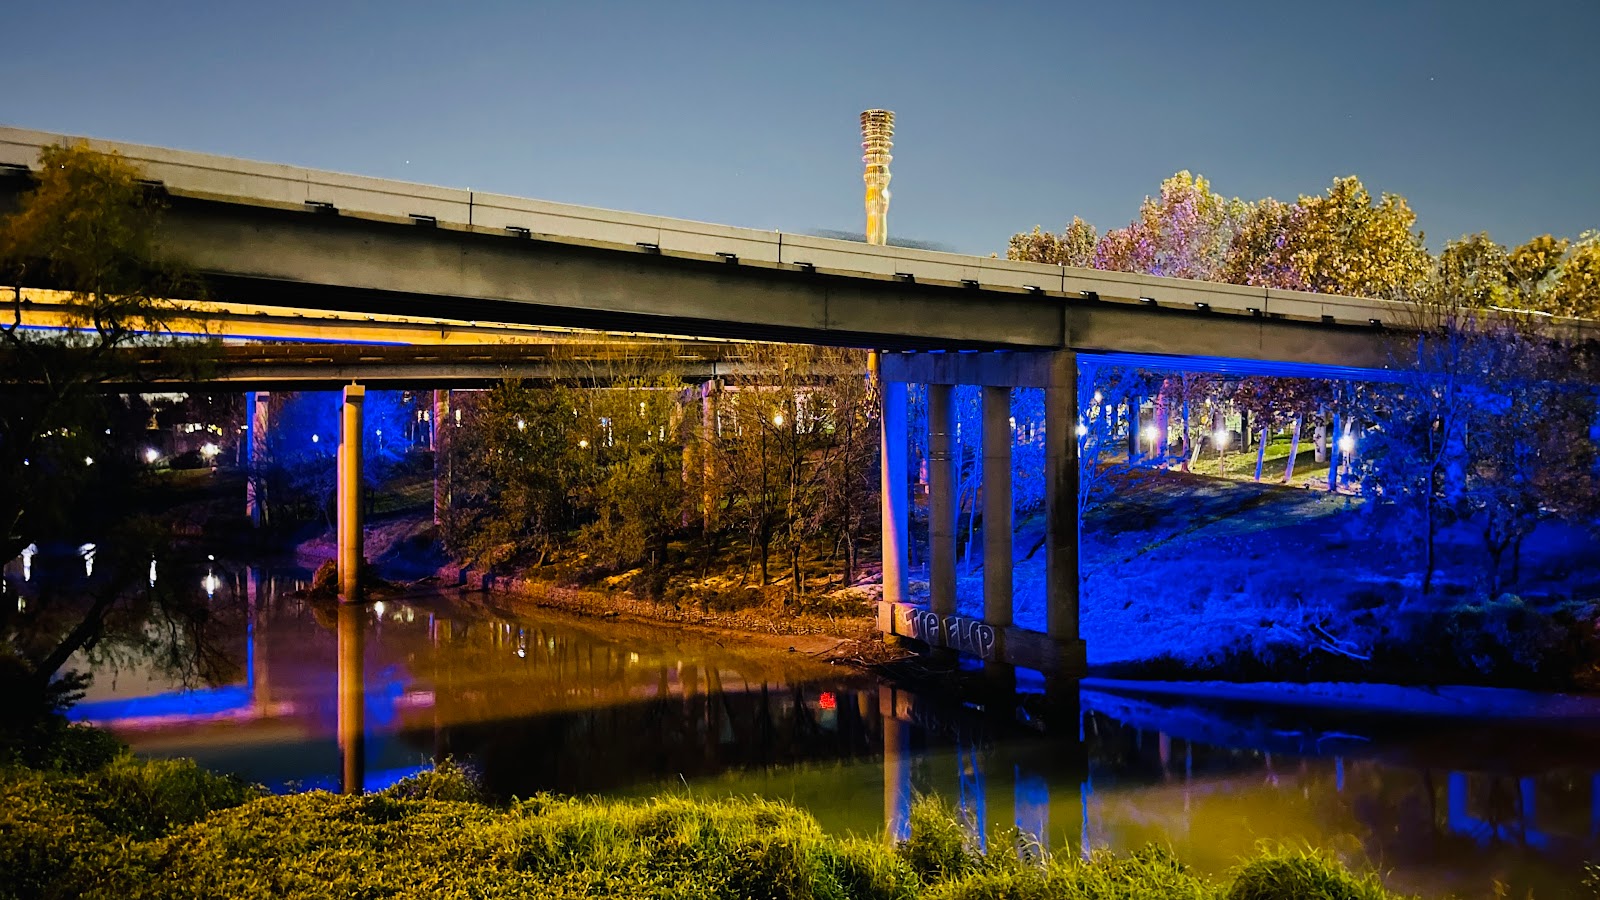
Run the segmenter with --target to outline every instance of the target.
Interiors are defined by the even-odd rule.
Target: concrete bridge
[[[105,141],[88,142],[137,164],[169,202],[161,244],[204,274],[222,316],[259,306],[336,316],[398,317],[416,326],[431,319],[727,339],[803,342],[894,351],[876,356],[882,391],[883,631],[999,663],[1075,673],[1085,664],[1078,628],[1078,354],[1133,354],[1178,365],[1202,359],[1216,369],[1377,374],[1396,358],[1395,339],[1416,322],[1413,307],[1391,302],[1143,276],[872,245],[597,209]],[[1047,628],[1043,634],[1012,627],[1011,572],[1001,565],[986,574],[984,621],[955,617],[954,390],[956,384],[983,385],[986,560],[1011,559],[1010,389],[1043,388],[1046,410]],[[908,604],[907,383],[929,384],[930,608]],[[360,550],[359,476],[362,385],[346,386],[340,461],[340,566],[349,595]],[[79,138],[0,127],[1,210],[27,188],[41,147]],[[359,359],[339,376],[356,376],[368,361]]]

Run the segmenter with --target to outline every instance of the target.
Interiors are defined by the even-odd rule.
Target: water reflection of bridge
[[[329,784],[307,775],[345,770],[371,787],[447,754],[472,761],[496,793],[526,795],[539,791],[645,795],[687,785],[697,793],[766,795],[795,800],[837,831],[903,833],[911,798],[919,792],[944,797],[981,834],[1012,824],[1056,847],[1132,847],[1156,840],[1211,871],[1224,869],[1261,838],[1304,839],[1383,866],[1397,887],[1478,891],[1491,876],[1514,882],[1531,871],[1573,871],[1600,846],[1600,796],[1594,731],[1576,727],[1382,720],[1129,698],[1083,690],[1080,709],[1040,707],[1037,695],[1018,698],[1031,719],[987,713],[810,664],[722,650],[652,629],[543,616],[520,618],[445,606],[438,595],[335,610],[289,595],[296,584],[250,568],[218,598],[237,593],[252,614],[239,651],[246,675],[183,714],[141,715],[140,700],[128,701],[111,721],[142,751],[200,756],[212,766],[303,767],[277,779]],[[360,645],[338,639],[340,624],[363,635]],[[343,718],[344,752],[334,745]]]

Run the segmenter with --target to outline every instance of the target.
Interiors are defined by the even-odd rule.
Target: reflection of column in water
[[[1051,677],[1046,679],[1047,722],[1055,744],[1051,769],[1059,786],[1076,789],[1079,808],[1077,835],[1066,834],[1067,841],[1075,843],[1086,856],[1092,844],[1092,834],[1090,822],[1090,799],[1092,788],[1085,742],[1085,726],[1078,679]],[[1020,772],[1018,777],[1019,805],[1019,821],[1023,810],[1022,793],[1024,780]]]
[[[1024,836],[1036,839],[1042,844],[1048,844],[1050,790],[1048,783],[1043,775],[1017,764],[1013,770],[1015,823]]]
[[[1590,836],[1591,840],[1600,838],[1600,772],[1592,777],[1591,792],[1591,825]]]
[[[987,850],[988,815],[984,779],[985,774],[978,759],[979,747],[979,736],[977,730],[957,729],[955,748],[959,793],[959,806],[964,820],[977,836],[980,848]]]
[[[984,809],[986,816],[983,824],[987,834],[1001,837],[1005,831],[1016,826],[1016,764],[1008,746],[998,734],[990,742],[979,759],[982,766],[982,788],[985,796]]]
[[[365,608],[356,604],[340,603],[338,610],[338,740],[342,758],[342,792],[348,794],[359,793],[363,788],[365,763],[364,720],[364,640]]]
[[[880,712],[883,723],[883,789],[886,836],[892,841],[902,841],[909,837],[909,817],[911,801],[910,725],[898,718],[894,690],[887,686],[879,686]]]
[[[1185,739],[1184,793],[1185,833],[1189,834],[1192,828],[1191,807],[1191,792],[1193,768],[1193,747],[1192,740]]]

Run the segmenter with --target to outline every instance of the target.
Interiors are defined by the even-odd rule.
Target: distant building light
[[[83,459],[86,466],[91,466],[95,463],[91,456],[87,456]]]

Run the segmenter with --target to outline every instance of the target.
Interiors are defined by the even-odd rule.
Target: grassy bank
[[[13,768],[0,773],[0,886],[0,897],[182,898],[201,897],[343,897],[1008,898],[1374,898],[1390,897],[1373,878],[1356,876],[1316,853],[1268,852],[1244,862],[1220,883],[1196,874],[1165,852],[1149,849],[1127,855],[1048,855],[1021,835],[997,835],[984,855],[948,811],[926,801],[914,808],[911,839],[892,847],[880,839],[834,838],[802,810],[762,800],[698,800],[681,796],[623,803],[543,795],[499,805],[483,802],[468,776],[449,767],[409,779],[379,794],[348,798],[317,791],[276,797],[182,761],[142,762],[120,757],[78,772]]]

